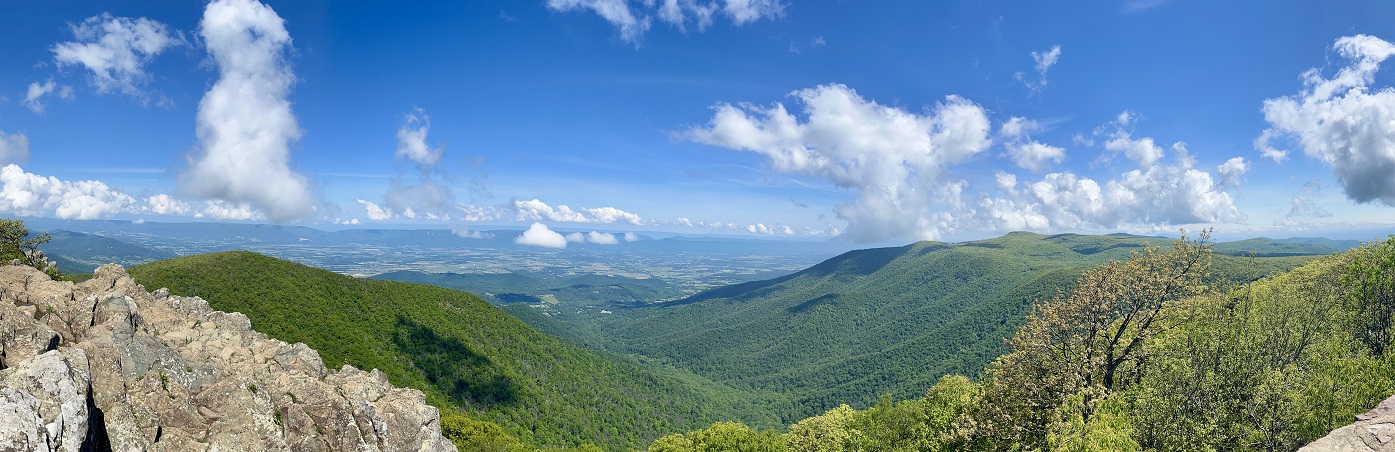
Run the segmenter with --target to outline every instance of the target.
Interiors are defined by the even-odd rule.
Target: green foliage
[[[832,409],[821,415],[804,419],[794,424],[784,436],[789,447],[794,450],[809,452],[834,452],[851,450],[864,441],[864,433],[855,428],[856,411],[845,404]]]
[[[1142,451],[1141,447],[1134,437],[1136,432],[1130,420],[1130,414],[1118,396],[1094,401],[1094,406],[1086,406],[1087,401],[1083,394],[1077,394],[1068,398],[1067,402],[1058,408],[1054,423],[1047,437],[1048,450],[1067,452],[1117,452]],[[1092,413],[1088,418],[1086,412]]]
[[[1364,319],[1349,281],[1358,261],[1370,262],[1388,242],[1316,261],[1295,270],[1258,281],[1228,293],[1196,298],[1177,310],[1185,321],[1149,346],[1149,372],[1125,395],[1132,399],[1139,442],[1146,447],[1164,450],[1183,448],[1222,450],[1292,450],[1352,420],[1350,416],[1368,409],[1395,391],[1395,369],[1390,356],[1375,356],[1354,334]]]
[[[507,433],[495,423],[475,420],[464,414],[450,410],[442,410],[440,421],[442,435],[449,440],[461,451],[498,452],[525,452],[530,450],[517,438]]]
[[[955,244],[922,242],[902,247],[852,251],[790,276],[727,286],[659,306],[618,310],[611,316],[581,319],[535,315],[524,319],[540,329],[609,350],[651,358],[734,387],[749,388],[780,416],[772,422],[742,418],[760,428],[788,424],[844,403],[860,409],[877,403],[878,395],[888,393],[897,399],[915,398],[944,374],[975,375],[1008,349],[1003,345],[1029,314],[1033,299],[1049,299],[1058,289],[1070,286],[1083,270],[1108,261],[1126,259],[1152,241],[1166,244],[1166,240],[1134,236],[1043,235],[1013,232],[1000,238]],[[1216,278],[1245,282],[1301,264],[1309,257],[1244,258],[1224,256]],[[530,314],[522,308],[509,310],[523,317]]]
[[[1098,399],[1110,396],[1128,382],[1127,374],[1140,366],[1145,344],[1174,323],[1164,316],[1165,310],[1184,297],[1202,292],[1210,261],[1208,234],[1204,231],[1197,241],[1177,240],[1166,253],[1152,246],[1133,253],[1128,262],[1112,262],[1084,272],[1068,294],[1058,293],[1052,300],[1039,304],[1010,341],[1013,352],[996,360],[988,371],[990,382],[985,388],[986,406],[983,419],[992,436],[1032,447],[1042,444],[1052,422],[1073,425],[1077,420],[1052,418],[1066,412],[1080,417],[1079,424],[1088,425]],[[1061,411],[1071,398],[1080,398],[1075,409]]]
[[[805,419],[791,426],[784,437],[791,449],[801,451],[944,451],[963,450],[966,446],[956,423],[978,400],[978,387],[965,377],[946,375],[927,391],[924,398],[893,403],[889,397],[883,397],[878,404],[864,411],[857,411],[844,404],[821,415]]]
[[[174,294],[204,297],[214,309],[246,313],[256,330],[288,342],[303,342],[319,351],[327,366],[334,369],[345,364],[382,370],[393,384],[421,389],[430,402],[448,412],[457,408],[477,419],[494,422],[524,443],[545,447],[578,446],[587,441],[613,449],[643,445],[665,432],[704,425],[717,420],[741,418],[736,409],[752,411],[750,399],[736,391],[676,370],[642,366],[622,358],[597,354],[540,333],[469,293],[418,284],[360,279],[247,252],[228,252],[159,261],[130,268],[131,276],[148,287],[168,287]]]
[[[29,231],[24,225],[22,220],[14,219],[0,219],[0,263],[5,263],[17,261],[22,264],[30,266],[43,271],[53,277],[61,276],[55,266],[51,264],[38,247],[50,241],[52,237],[47,233],[41,233],[29,238]]]
[[[759,431],[739,423],[727,422],[718,422],[705,429],[691,431],[685,434],[676,434],[659,438],[647,448],[651,452],[782,452],[790,450],[784,438],[773,431]]]
[[[1123,256],[1146,240],[1138,237],[1048,236],[1016,232],[996,239],[956,244],[923,242],[903,247],[853,251],[787,277],[723,287],[663,306],[618,311],[593,329],[607,335],[601,345],[620,351],[655,358],[730,385],[757,390],[781,417],[780,423],[789,423],[843,404],[871,406],[883,392],[904,399],[918,396],[942,374],[974,374],[1004,351],[1003,342],[1020,324],[1034,298],[1044,298],[1074,279],[1085,266]]]
[[[1380,244],[1370,246],[1368,251],[1359,255],[1350,265],[1344,282],[1353,288],[1348,294],[1348,301],[1353,304],[1359,320],[1355,325],[1355,337],[1367,346],[1373,355],[1382,355],[1390,345],[1395,333],[1392,329],[1395,325],[1395,234],[1392,239]]]

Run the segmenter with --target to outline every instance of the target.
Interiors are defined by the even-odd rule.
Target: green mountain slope
[[[922,242],[902,247],[852,251],[786,277],[719,288],[661,306],[620,311],[612,318],[595,319],[596,324],[577,326],[601,337],[596,345],[629,353],[652,357],[739,388],[780,396],[783,400],[774,407],[786,424],[842,404],[869,406],[883,393],[902,399],[920,395],[944,373],[973,374],[1005,351],[1002,341],[1020,325],[1034,300],[1049,298],[1056,290],[1068,287],[1083,269],[1111,260],[1122,260],[1145,244],[1166,245],[1169,239],[1122,236],[1043,235],[1016,232],[995,239],[955,244]],[[1299,265],[1309,258],[1247,259],[1219,256],[1216,272],[1223,278],[1246,280]]]
[[[1261,451],[1295,450],[1331,432],[1316,449],[1338,450],[1361,441],[1379,428],[1378,419],[1342,427],[1395,392],[1395,325],[1390,314],[1395,301],[1395,238],[1316,259],[1303,266],[1240,285],[1213,279],[1219,285],[1194,284],[1172,285],[1179,281],[1202,282],[1188,272],[1205,268],[1209,259],[1201,246],[1184,246],[1117,266],[1097,266],[1077,280],[1069,295],[1043,304],[1012,337],[1013,351],[996,359],[975,381],[960,375],[945,376],[920,396],[896,402],[887,397],[863,411],[844,405],[793,424],[784,435],[731,423],[718,423],[701,430],[674,433],[653,443],[650,450],[887,451],[1054,450],[1089,451],[1190,450]],[[1144,316],[1164,321],[1139,323]]]
[[[254,329],[284,341],[303,342],[319,351],[330,368],[346,364],[383,370],[394,384],[422,389],[437,406],[456,406],[471,414],[495,422],[526,441],[543,446],[560,446],[591,442],[613,448],[634,447],[653,439],[657,434],[687,428],[722,419],[771,417],[754,409],[748,397],[698,377],[671,370],[647,369],[636,363],[598,354],[542,334],[472,294],[425,285],[355,278],[249,252],[228,252],[164,260],[130,268],[130,275],[148,287],[168,287],[175,294],[204,297],[215,309],[246,313]]]

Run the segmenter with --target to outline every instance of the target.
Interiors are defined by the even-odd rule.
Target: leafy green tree
[[[790,450],[784,438],[772,431],[758,431],[740,423],[728,422],[718,422],[705,429],[693,431],[683,434],[676,434],[663,437],[652,443],[648,450],[652,452],[782,452]]]
[[[1370,252],[1359,256],[1350,264],[1346,282],[1352,289],[1348,294],[1348,300],[1359,314],[1354,336],[1366,345],[1374,355],[1381,356],[1390,345],[1395,331],[1392,331],[1392,324],[1395,320],[1395,235],[1389,240],[1378,244],[1370,245]]]
[[[862,432],[853,426],[857,412],[847,405],[843,404],[820,415],[804,419],[793,425],[784,437],[791,449],[804,452],[833,452],[851,450],[854,446],[864,440]]]
[[[15,262],[33,267],[53,276],[58,276],[58,272],[55,266],[44,255],[38,248],[42,244],[46,243],[52,238],[46,231],[29,238],[29,231],[24,225],[22,220],[14,219],[0,219],[0,259],[6,262]]]
[[[938,451],[962,450],[968,447],[966,440],[970,432],[961,430],[963,420],[981,401],[980,387],[966,377],[958,375],[945,375],[935,385],[928,389],[924,398],[926,406],[926,421],[929,434],[934,438],[927,450]]]
[[[1097,401],[1092,414],[1088,419],[1080,413],[1084,409],[1085,398],[1083,393],[1071,397],[1058,410],[1056,421],[1052,426],[1048,436],[1049,450],[1065,452],[1118,452],[1141,451],[1142,449],[1134,437],[1136,432],[1130,420],[1130,412],[1117,396]]]
[[[442,435],[453,443],[460,450],[465,450],[485,452],[525,452],[529,450],[521,441],[505,432],[500,426],[492,422],[475,420],[463,414],[450,410],[442,410],[440,419]]]
[[[1068,294],[1060,292],[1050,301],[1038,305],[1009,342],[1012,352],[1000,358],[989,367],[983,414],[984,432],[995,440],[1040,448],[1052,423],[1064,421],[1053,418],[1068,398],[1079,395],[1082,399],[1078,411],[1071,411],[1087,424],[1096,407],[1095,402],[1112,394],[1121,386],[1121,373],[1142,363],[1141,349],[1150,339],[1175,323],[1164,318],[1165,309],[1183,298],[1203,292],[1210,262],[1209,231],[1203,231],[1196,240],[1178,239],[1166,253],[1153,246],[1132,253],[1128,262],[1111,262],[1083,273]]]
[[[1262,279],[1226,293],[1192,298],[1178,309],[1185,320],[1146,346],[1149,370],[1126,393],[1138,442],[1145,448],[1159,450],[1199,449],[1222,450],[1293,450],[1351,421],[1351,415],[1365,411],[1395,391],[1395,355],[1376,355],[1356,336],[1367,316],[1352,294],[1360,289],[1350,282],[1362,267],[1353,262],[1376,262],[1384,244],[1366,247],[1319,260],[1289,272]]]

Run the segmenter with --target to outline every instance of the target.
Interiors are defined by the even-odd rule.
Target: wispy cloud
[[[57,84],[52,78],[43,83],[33,82],[28,86],[25,99],[22,101],[25,106],[35,114],[44,114],[46,104],[42,101],[44,97],[50,94],[56,94],[60,99],[71,100],[73,97],[73,91],[71,86]]]
[[[1172,0],[1126,0],[1122,8],[1124,14],[1129,14],[1138,13],[1161,6]]]
[[[141,87],[149,78],[143,67],[169,47],[183,44],[183,37],[176,31],[172,31],[163,23],[146,18],[114,17],[106,13],[69,26],[76,40],[56,44],[52,49],[55,61],[60,66],[78,65],[88,70],[92,84],[99,93],[119,92],[134,96],[146,102],[151,96]]]
[[[1053,45],[1049,50],[1041,52],[1032,51],[1031,55],[1035,63],[1034,68],[1039,78],[1036,80],[1031,80],[1027,78],[1024,72],[1017,72],[1014,76],[1018,81],[1023,83],[1029,90],[1031,94],[1039,94],[1042,89],[1048,84],[1047,74],[1051,67],[1057,63],[1061,54],[1061,45]]]
[[[714,23],[714,17],[725,16],[733,25],[741,26],[765,19],[772,19],[782,16],[787,6],[778,0],[726,0],[714,1],[692,0],[578,0],[547,0],[546,4],[549,9],[562,12],[587,11],[594,13],[617,28],[623,41],[639,46],[655,18],[683,32],[688,31],[691,25],[699,32],[704,31]]]

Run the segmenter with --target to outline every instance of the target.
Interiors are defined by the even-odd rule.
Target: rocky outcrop
[[[29,266],[0,266],[0,451],[61,450],[455,450],[440,434],[439,414],[418,390],[392,387],[380,371],[366,372],[349,366],[327,371],[318,353],[303,344],[288,344],[251,330],[249,320],[242,314],[213,311],[203,299],[172,296],[164,289],[149,293],[116,264],[99,267],[92,279],[79,284],[55,281]]]
[[[1332,431],[1326,436],[1299,449],[1308,452],[1350,452],[1395,451],[1395,395],[1381,402],[1376,408],[1356,416],[1355,423]]]

